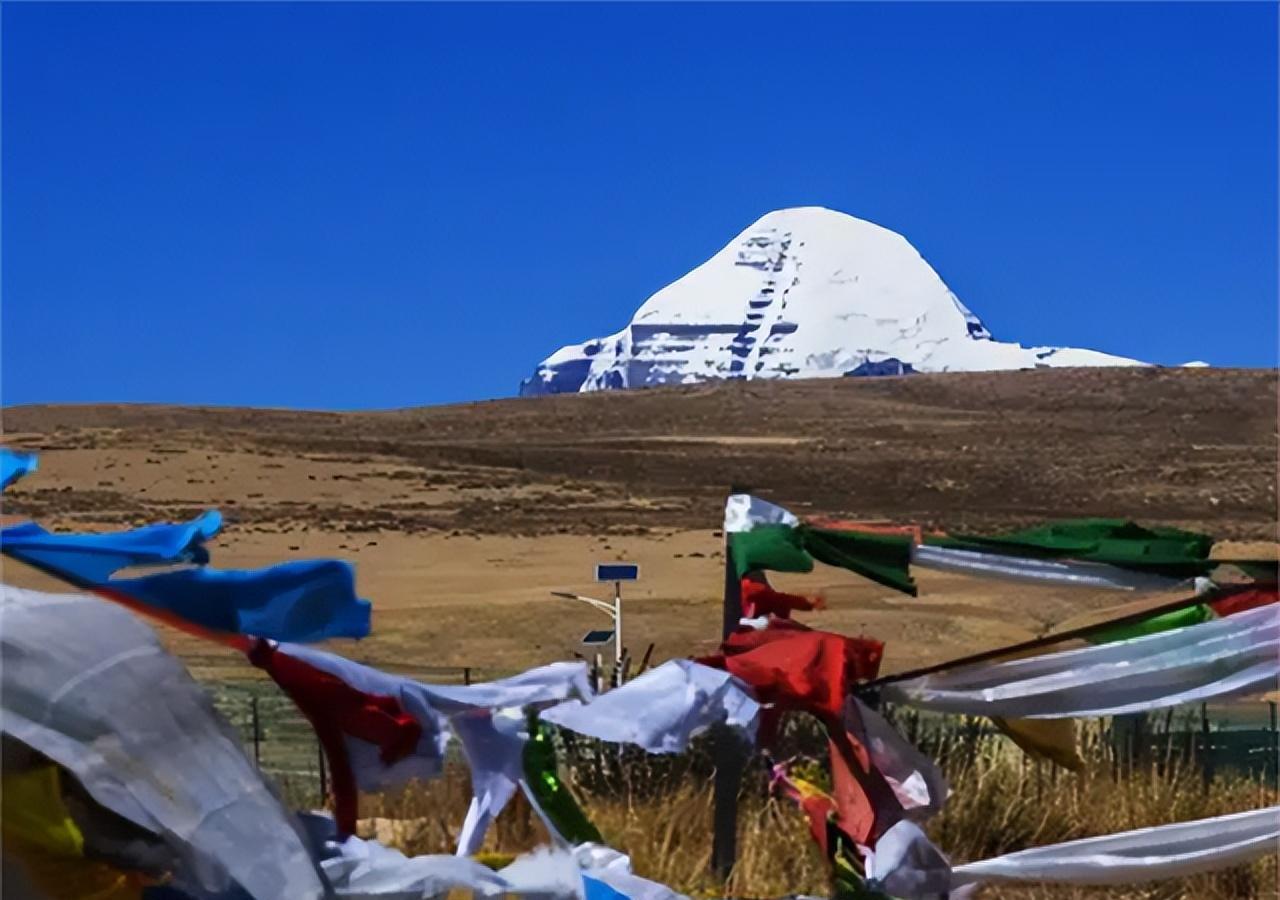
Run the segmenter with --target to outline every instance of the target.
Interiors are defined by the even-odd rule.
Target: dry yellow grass
[[[1205,789],[1198,766],[1156,760],[1133,771],[1115,772],[1099,741],[1088,743],[1090,766],[1081,776],[1037,766],[1004,740],[982,742],[976,754],[953,754],[944,764],[954,792],[942,814],[929,824],[930,836],[958,863],[1021,849],[1102,834],[1253,809],[1277,803],[1277,786],[1267,779],[1225,774]],[[576,789],[585,809],[611,845],[630,854],[637,873],[696,897],[778,897],[795,893],[829,895],[826,866],[809,838],[800,813],[788,802],[765,796],[760,779],[746,779],[739,816],[739,863],[726,885],[709,875],[712,823],[711,781],[691,766],[657,786],[652,782],[627,783],[605,793],[590,793],[580,785]],[[381,823],[380,834],[410,853],[450,852],[469,797],[465,769],[458,767],[441,780],[393,795],[367,798],[365,813],[395,821]],[[1274,858],[1210,875],[1109,889],[1080,889],[1050,886],[989,886],[979,896],[1053,900],[1080,898],[1187,900],[1272,897],[1277,895],[1277,864]],[[522,801],[501,816],[486,848],[491,853],[514,854],[545,841],[545,834]]]

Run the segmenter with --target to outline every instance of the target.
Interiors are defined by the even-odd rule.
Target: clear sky
[[[345,408],[412,405],[506,396],[557,346],[616,331],[646,297],[704,260],[767,210],[824,204],[903,232],[1000,340],[1089,347],[1172,365],[1199,358],[1223,367],[1277,365],[1277,9],[1275,4],[831,4],[807,5],[45,4],[3,4],[2,401],[148,401]]]

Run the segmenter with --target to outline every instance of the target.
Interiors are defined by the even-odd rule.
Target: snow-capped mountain
[[[782,209],[763,216],[701,266],[651,296],[619,333],[563,347],[545,359],[519,389],[525,395],[628,388],[734,378],[793,378],[1078,366],[1143,365],[1139,361],[1080,348],[1031,347],[997,341],[903,236],[872,223],[823,207]]]

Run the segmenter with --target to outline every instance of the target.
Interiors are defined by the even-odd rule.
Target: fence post
[[[651,642],[648,646],[640,664],[637,674],[637,676],[642,674],[647,671],[652,654],[655,648],[655,644]]]
[[[728,879],[736,861],[736,838],[738,810],[738,800],[745,760],[742,744],[735,733],[726,726],[720,725],[714,732],[715,773],[714,780],[714,822],[712,856],[713,873],[721,879]],[[729,534],[724,532],[724,577],[722,639],[727,637],[738,628],[741,617],[741,588],[732,555],[732,548]],[[731,493],[750,493],[750,488],[734,486],[730,488]]]
[[[1273,783],[1280,778],[1280,733],[1278,733],[1277,706],[1276,701],[1268,701],[1269,711],[1270,734],[1269,753],[1270,772]]]
[[[320,798],[320,804],[322,808],[326,802],[328,797],[326,768],[323,747],[317,739],[317,754],[319,766]]]
[[[1202,759],[1202,775],[1204,791],[1208,791],[1214,776],[1214,767],[1212,755],[1212,747],[1209,716],[1207,710],[1207,704],[1202,704],[1201,711]]]
[[[472,684],[471,667],[468,666],[463,668],[464,685],[469,686]]]
[[[261,769],[260,750],[261,733],[260,731],[259,702],[257,694],[251,694],[251,715],[252,737],[253,744],[255,765]]]

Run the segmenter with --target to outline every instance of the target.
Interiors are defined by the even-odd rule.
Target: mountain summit
[[[702,265],[648,298],[620,333],[563,347],[545,359],[520,387],[521,396],[687,383],[716,379],[795,378],[1080,366],[1143,365],[1139,361],[1085,349],[1029,347],[994,340],[979,318],[966,308],[913,246],[900,234],[852,216],[818,206],[768,212]]]

